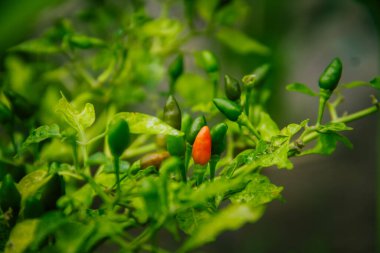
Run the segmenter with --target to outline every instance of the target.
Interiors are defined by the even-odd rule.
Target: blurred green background
[[[330,157],[315,156],[295,159],[295,169],[289,172],[272,169],[265,172],[275,184],[285,186],[283,194],[287,201],[271,203],[264,217],[255,224],[247,225],[238,232],[225,233],[214,243],[206,246],[196,252],[247,252],[268,253],[283,252],[287,253],[318,252],[380,252],[376,244],[378,237],[376,219],[377,188],[378,188],[376,167],[379,159],[380,136],[378,116],[372,116],[350,125],[356,130],[347,134],[355,146],[355,150],[348,150],[342,146]],[[344,66],[342,82],[348,82],[356,80],[370,80],[380,72],[380,43],[379,39],[380,19],[380,2],[376,0],[361,1],[345,0],[298,0],[288,1],[252,0],[248,2],[248,18],[239,26],[249,35],[273,49],[271,56],[239,55],[222,45],[206,38],[189,45],[199,48],[211,49],[219,55],[223,72],[239,77],[249,72],[263,62],[269,62],[274,66],[269,82],[274,93],[269,104],[269,110],[281,127],[288,123],[299,122],[305,118],[310,118],[313,122],[317,113],[317,99],[284,91],[286,84],[293,82],[307,83],[316,90],[318,77],[323,69],[332,58],[337,56],[342,59]],[[34,38],[60,18],[73,15],[89,3],[101,6],[108,1],[92,1],[29,0],[9,1],[0,1],[0,39],[1,75],[4,69],[4,59],[7,49],[27,39]],[[370,102],[368,95],[372,90],[362,88],[357,91],[347,93],[346,101],[343,105],[344,109],[351,112],[368,106]],[[148,6],[153,13],[157,5],[157,1],[147,1]]]

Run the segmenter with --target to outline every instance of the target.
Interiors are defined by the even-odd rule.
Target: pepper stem
[[[318,116],[316,125],[318,126],[320,125],[322,121],[323,115],[326,105],[326,104],[332,93],[330,90],[322,89],[320,89],[320,96],[319,105]]]
[[[205,165],[197,164],[195,164],[194,167],[194,177],[196,177],[196,185],[198,186],[202,184],[205,172]]]
[[[215,176],[215,174],[216,166],[220,159],[220,155],[213,155],[210,160],[209,162],[210,170],[210,181],[213,181]]]
[[[118,156],[114,156],[114,165],[116,181],[117,189],[117,196],[119,197],[121,192],[120,183],[120,160]]]
[[[190,160],[192,153],[192,145],[191,145],[188,143],[186,143],[186,150],[185,155],[184,170],[186,175],[189,166]]]

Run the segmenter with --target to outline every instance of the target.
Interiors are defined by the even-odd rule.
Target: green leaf
[[[325,125],[320,125],[317,129],[318,132],[323,133],[331,132],[335,132],[351,130],[354,129],[345,125],[347,124],[340,122],[336,123],[332,122]]]
[[[29,196],[30,196],[34,194],[49,181],[50,177],[48,175],[47,171],[43,169],[39,169],[32,172],[23,177],[18,184],[18,189],[23,199],[25,199]]]
[[[370,83],[373,88],[380,89],[380,76],[378,76],[376,77],[370,81]]]
[[[59,227],[66,223],[67,223],[67,219],[59,212],[49,212],[40,218],[37,226],[34,233],[34,238],[31,244],[30,243],[30,248],[34,253],[46,239],[49,235],[53,234]]]
[[[246,223],[251,223],[256,221],[263,215],[264,207],[253,208],[249,205],[245,204],[232,204],[213,216],[202,222],[190,238],[186,241],[182,247],[179,252],[185,252],[200,246],[206,243],[214,241],[218,235],[228,230],[236,230],[242,227]]]
[[[229,28],[221,28],[216,35],[217,39],[230,48],[236,52],[236,53],[243,54],[253,53],[261,55],[266,55],[270,54],[270,49],[266,46],[255,40],[249,37],[238,30]]]
[[[35,219],[29,219],[21,222],[16,225],[12,230],[8,241],[6,245],[4,251],[5,249],[4,253],[22,253],[26,251],[29,245],[33,242],[35,238],[35,234],[37,227],[39,223],[39,220]]]
[[[354,81],[343,85],[343,87],[347,88],[348,89],[359,87],[365,86],[369,86],[370,84],[370,83],[363,81]]]
[[[281,130],[281,134],[284,135],[288,136],[290,138],[294,136],[296,134],[303,128],[308,124],[309,120],[310,119],[306,119],[299,124],[292,123],[282,129]]]
[[[304,151],[299,154],[299,156],[301,156],[311,154],[317,154],[328,155],[332,154],[335,150],[338,142],[342,142],[345,146],[351,149],[354,147],[347,137],[341,135],[337,133],[331,132],[327,133],[322,133],[320,134],[316,144],[313,148]]]
[[[293,91],[298,92],[311,96],[317,96],[319,95],[312,90],[306,85],[302,83],[291,83],[286,86],[286,89],[289,91]]]
[[[78,35],[73,35],[68,37],[69,42],[72,47],[83,49],[87,49],[97,47],[101,47],[106,46],[106,43],[102,40],[97,38],[91,37],[85,35],[81,35],[77,34]]]
[[[260,133],[263,139],[268,141],[274,136],[279,134],[279,129],[277,125],[271,118],[269,114],[263,111],[260,111],[259,120],[259,121],[257,124],[256,128]]]
[[[39,54],[53,54],[61,52],[61,48],[53,43],[48,39],[44,38],[39,38],[37,39],[30,40],[22,43],[11,48],[10,51],[14,52],[21,52]]]
[[[257,206],[271,202],[273,200],[281,197],[280,194],[284,187],[279,187],[272,184],[271,183],[268,178],[262,175],[256,173],[250,176],[250,180],[244,190],[233,195],[230,198],[233,203],[247,203],[253,206]]]
[[[33,130],[32,131],[28,137],[22,145],[21,150],[22,150],[26,149],[29,145],[34,143],[38,143],[48,138],[55,137],[60,137],[60,130],[58,125],[57,124],[53,124],[51,125],[47,125],[41,126]]]
[[[191,235],[198,227],[200,223],[206,220],[211,216],[207,211],[195,209],[196,208],[190,208],[186,210],[178,213],[176,216],[179,228],[187,234]]]
[[[94,107],[91,103],[86,103],[85,106],[81,112],[79,112],[70,104],[62,93],[61,92],[62,97],[59,101],[57,107],[56,106],[56,111],[62,113],[66,122],[75,129],[80,132],[89,127],[94,123],[95,119],[95,112]]]
[[[130,132],[134,134],[158,134],[178,136],[182,136],[184,133],[173,128],[162,121],[156,117],[141,113],[131,112],[122,112],[115,115],[113,119],[121,118],[127,121],[129,126]]]

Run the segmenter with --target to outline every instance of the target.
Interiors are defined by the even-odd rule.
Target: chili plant
[[[261,172],[266,168],[293,169],[292,159],[312,154],[332,154],[339,141],[351,149],[352,144],[341,132],[353,130],[346,124],[377,112],[380,104],[374,96],[368,107],[359,111],[341,115],[336,111],[342,102],[345,89],[366,86],[380,89],[380,79],[338,85],[344,64],[337,58],[330,63],[319,79],[319,93],[302,83],[289,84],[286,89],[318,98],[320,102],[318,115],[310,115],[311,119],[279,127],[259,100],[253,99],[261,90],[271,72],[269,65],[265,64],[242,78],[234,78],[228,73],[223,73],[217,54],[203,49],[189,52],[184,49],[187,43],[201,34],[209,34],[234,50],[266,55],[270,51],[267,47],[233,28],[234,22],[226,22],[226,18],[245,11],[243,2],[235,1],[184,1],[185,23],[170,17],[170,8],[175,5],[174,1],[166,1],[159,17],[150,16],[144,5],[138,1],[131,1],[128,11],[106,5],[103,10],[90,5],[84,14],[84,28],[93,22],[98,34],[86,35],[74,28],[78,20],[63,19],[39,38],[24,42],[10,49],[6,59],[8,68],[2,81],[0,103],[1,138],[0,169],[0,248],[5,252],[92,252],[104,244],[113,244],[123,252],[155,251],[168,252],[155,238],[160,230],[167,230],[178,244],[177,252],[188,252],[212,241],[224,231],[238,229],[261,218],[268,203],[281,198],[283,187],[275,185]],[[129,109],[145,101],[156,110],[156,115]],[[149,91],[161,84],[165,84],[164,103]],[[187,64],[192,58],[201,75],[192,74]],[[17,79],[14,72],[26,68],[31,73]],[[119,22],[125,25],[110,33],[104,32]],[[104,27],[94,21],[99,15],[107,20]],[[28,92],[33,82],[41,83],[34,92]],[[331,119],[323,121],[323,113],[326,106]],[[230,37],[235,37],[243,47],[231,43]],[[205,90],[192,90],[192,84]],[[203,26],[197,27],[200,19]],[[42,64],[33,64],[33,59]]]

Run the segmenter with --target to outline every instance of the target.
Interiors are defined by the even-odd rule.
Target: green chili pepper
[[[12,115],[11,111],[9,110],[7,106],[0,102],[0,123],[7,123],[11,121]]]
[[[128,123],[123,119],[118,119],[111,123],[109,127],[108,132],[108,144],[111,152],[114,157],[120,157],[125,150],[126,150],[130,143],[130,135]]]
[[[219,70],[218,62],[216,57],[212,52],[207,50],[205,50],[198,52],[196,55],[196,61],[199,66],[204,69],[207,73],[211,73],[216,72]]]
[[[322,74],[319,79],[320,95],[319,106],[317,122],[317,125],[320,125],[323,115],[325,107],[326,104],[332,93],[337,86],[339,82],[342,72],[342,63],[340,59],[338,58],[334,58],[326,68]]]
[[[41,195],[41,199],[40,199],[42,206],[46,212],[47,211],[53,210],[57,208],[56,203],[59,198],[65,194],[65,183],[63,177],[57,173],[54,173],[51,177],[50,179],[45,186]]]
[[[242,80],[245,85],[249,88],[251,88],[254,86],[258,86],[262,85],[265,81],[267,77],[271,67],[269,64],[265,64],[255,69],[253,73],[248,75],[244,76]]]
[[[167,100],[164,109],[164,121],[169,125],[176,129],[180,130],[181,128],[181,111],[177,102],[175,98],[171,95],[170,95]]]
[[[33,196],[31,197],[29,197],[25,200],[24,207],[25,205],[23,213],[24,219],[31,219],[40,217],[44,212],[43,207],[40,200],[37,198]]]
[[[186,137],[187,138],[187,142],[191,145],[193,145],[195,139],[197,135],[201,128],[207,124],[204,116],[198,116],[198,117],[194,119]]]
[[[224,80],[225,78],[225,93],[228,99],[234,101],[239,99],[241,95],[241,90],[239,82],[234,78],[229,76],[230,75],[225,75]]]
[[[174,60],[169,66],[168,68],[168,72],[170,77],[170,93],[173,94],[174,90],[174,85],[178,78],[182,75],[184,67],[183,56],[183,54],[178,54],[176,58]]]
[[[214,98],[213,101],[216,106],[219,110],[221,112],[230,120],[233,121],[237,121],[242,112],[242,107],[238,104],[232,101],[226,99],[220,98]]]
[[[114,165],[115,173],[117,188],[117,200],[120,195],[121,190],[120,189],[120,177],[119,173],[120,169],[120,157],[125,150],[126,150],[130,143],[130,133],[128,124],[125,120],[121,119],[117,119],[109,125],[108,136],[108,143],[111,152],[114,158]]]
[[[170,135],[166,137],[166,146],[169,153],[173,156],[178,156],[180,157],[184,155],[185,153],[186,143],[184,137],[185,136],[172,136]]]
[[[212,128],[211,131],[212,145],[212,149],[211,151],[212,155],[219,155],[225,150],[226,144],[226,135],[228,128],[227,124],[224,123],[220,123]]]
[[[167,100],[166,104],[164,108],[164,121],[171,126],[179,130],[181,129],[181,111],[177,102],[173,96],[169,96]],[[176,156],[183,156],[185,152],[185,141],[183,136],[167,136],[166,139],[166,145],[167,149],[171,155]]]
[[[4,178],[0,189],[0,207],[3,213],[7,212],[10,209],[12,209],[12,217],[11,224],[14,224],[17,218],[17,216],[20,210],[21,196],[11,175],[7,174]]]
[[[319,87],[326,90],[333,91],[337,86],[341,76],[342,72],[342,63],[340,59],[338,58],[334,58],[328,66],[327,66],[322,74],[319,79]]]
[[[186,113],[184,113],[183,117],[182,115],[181,127],[181,131],[185,133],[185,136],[189,134],[188,133],[192,123],[192,119],[190,115]]]

